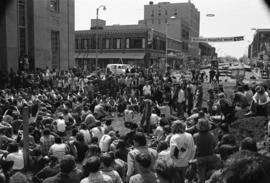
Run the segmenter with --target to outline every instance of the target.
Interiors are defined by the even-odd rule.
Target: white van
[[[110,74],[110,73],[118,75],[122,74],[126,74],[125,73],[128,68],[130,71],[131,67],[131,66],[127,64],[108,64],[106,68],[106,74]]]

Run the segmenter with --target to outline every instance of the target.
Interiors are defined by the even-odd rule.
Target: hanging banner
[[[193,37],[191,38],[191,42],[229,42],[242,41],[244,40],[244,36],[238,36],[236,37],[224,37],[208,38],[201,38]]]

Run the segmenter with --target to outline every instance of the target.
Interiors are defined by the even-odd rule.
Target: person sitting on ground
[[[24,162],[23,153],[21,149],[19,149],[19,145],[15,142],[13,142],[9,144],[7,149],[8,153],[7,158],[6,156],[6,161],[13,161],[14,163],[12,169],[14,171],[22,171],[24,168]]]
[[[82,134],[83,134],[84,140],[84,141],[86,144],[90,144],[91,140],[91,135],[87,127],[86,123],[81,123],[79,132]]]
[[[104,103],[101,99],[100,101],[94,108],[94,112],[95,118],[99,120],[107,116],[107,113],[104,108]]]
[[[105,175],[107,175],[111,178],[113,183],[122,183],[121,177],[120,176],[117,171],[114,170],[113,167],[114,160],[111,154],[109,153],[104,153],[102,154],[100,160],[101,158],[102,168],[103,166],[102,171]]]
[[[79,163],[81,163],[84,159],[88,150],[88,145],[85,141],[84,139],[84,135],[83,134],[79,132],[78,134],[77,132],[76,139],[73,143],[73,144],[76,148],[77,152],[77,156],[76,161]]]
[[[234,95],[233,104],[242,108],[243,109],[247,108],[250,105],[248,99],[244,93],[243,87],[239,86],[237,90]]]
[[[268,94],[263,86],[257,86],[255,90],[257,90],[252,99],[254,99],[253,100],[250,107],[250,112],[247,113],[246,116],[259,115],[266,115],[269,119],[270,117],[270,99]]]
[[[61,160],[60,163],[60,172],[54,176],[52,177],[50,177],[44,180],[43,183],[61,183],[59,182],[68,183],[79,183],[81,179],[82,175],[82,173],[78,168],[77,170],[76,165],[74,157],[71,155],[64,155]]]
[[[47,165],[36,174],[34,175],[33,180],[36,182],[41,182],[47,178],[50,177],[54,176],[58,173],[60,172],[60,167],[59,162],[57,158],[58,157],[51,156],[49,159],[49,161]]]
[[[50,157],[52,154],[52,156],[56,156],[57,157],[59,161],[65,156],[63,155],[66,155],[68,151],[67,145],[63,143],[61,138],[60,137],[56,137],[55,139],[55,143],[50,147],[48,155],[49,153]]]
[[[127,109],[124,110],[124,121],[125,127],[129,128],[131,124],[132,122],[133,124],[134,118],[134,113],[130,106],[128,106]]]
[[[139,170],[138,169],[138,162],[137,162],[135,157],[139,154],[147,153],[149,154],[151,158],[150,169],[154,170],[154,165],[156,161],[157,157],[157,153],[156,150],[153,149],[148,147],[147,144],[146,138],[143,132],[136,132],[133,138],[134,147],[135,148],[128,153],[127,161],[128,165],[127,176],[128,179],[133,175],[137,174]]]
[[[101,126],[101,122],[97,122],[96,125],[96,127],[95,127],[90,130],[92,135],[92,139],[93,137],[97,137],[98,138],[98,142],[99,142],[101,138],[104,134],[104,128]]]
[[[100,158],[97,156],[93,156],[89,158],[86,163],[83,167],[83,174],[85,178],[80,181],[80,183],[101,183],[99,182],[106,183],[113,183],[111,177],[105,174],[101,171],[100,172],[100,167],[101,163]]]
[[[110,144],[114,141],[112,140],[116,139],[116,135],[114,131],[112,131],[108,132],[109,133],[103,135],[100,140],[99,145],[99,146],[101,150],[101,152],[108,152],[110,149]]]
[[[153,183],[157,183],[158,181],[158,177],[156,173],[155,174],[151,168],[152,160],[151,156],[147,153],[141,153],[137,155],[136,154],[135,159],[138,164],[138,173],[130,177],[129,183],[147,183],[145,182]]]

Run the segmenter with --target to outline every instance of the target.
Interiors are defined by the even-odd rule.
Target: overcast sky
[[[192,0],[196,7],[200,12],[200,36],[205,37],[218,37],[241,36],[241,35],[245,36],[245,40],[240,42],[213,43],[212,45],[216,47],[219,55],[224,56],[229,55],[237,57],[240,57],[247,53],[248,45],[252,40],[254,32],[251,28],[270,28],[270,9],[268,9],[262,0]],[[137,24],[138,20],[142,20],[144,16],[144,5],[149,3],[149,0],[75,0],[75,30],[85,30],[90,28],[90,19],[94,19],[96,16],[96,8],[100,5],[106,5],[106,11],[100,10],[99,17],[107,21],[107,25],[120,24],[122,25],[127,24]],[[159,2],[186,2],[189,0],[163,0],[165,1],[152,0],[155,4]],[[207,17],[208,12],[216,15],[213,17]]]

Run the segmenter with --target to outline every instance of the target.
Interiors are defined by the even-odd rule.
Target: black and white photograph
[[[270,4],[268,0],[0,0],[0,183],[270,183]]]

